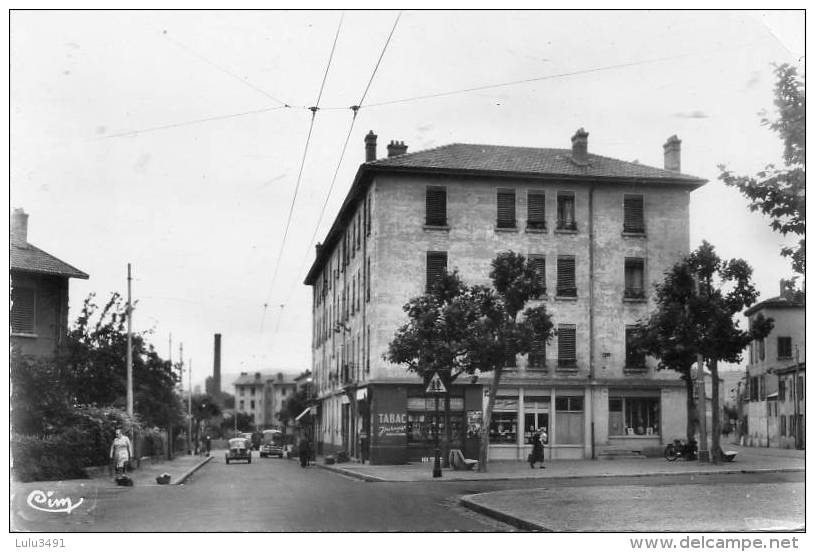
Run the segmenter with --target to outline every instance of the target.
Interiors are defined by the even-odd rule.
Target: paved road
[[[803,473],[743,474],[708,476],[677,475],[645,478],[586,478],[566,480],[513,481],[446,481],[407,483],[368,483],[316,468],[302,469],[296,461],[254,458],[252,464],[236,463],[226,465],[220,455],[189,478],[185,485],[124,488],[104,488],[87,497],[87,503],[70,515],[21,511],[14,521],[15,529],[45,531],[145,531],[149,532],[272,531],[482,531],[510,531],[514,528],[470,511],[457,504],[460,496],[491,491],[538,488],[551,489],[556,497],[558,488],[585,489],[581,500],[571,502],[569,508],[576,513],[592,507],[599,495],[606,502],[618,492],[622,496],[635,486],[650,494],[671,493],[672,486],[700,485],[726,493],[729,486],[740,497],[755,485],[794,484],[803,489]],[[677,503],[675,508],[688,508],[685,503]],[[636,500],[628,506],[636,508]]]

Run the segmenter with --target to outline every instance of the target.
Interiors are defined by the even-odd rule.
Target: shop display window
[[[660,399],[644,397],[609,397],[609,435],[659,435],[660,421]]]
[[[491,444],[515,444],[517,441],[518,412],[494,412],[491,420],[489,432],[489,439]]]

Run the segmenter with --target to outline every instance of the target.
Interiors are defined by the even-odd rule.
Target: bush
[[[49,436],[43,438],[35,436],[13,435],[11,443],[13,465],[12,470],[16,479],[23,482],[34,481],[60,480],[86,477],[84,468],[89,465],[90,458],[84,437],[79,430],[70,429],[62,434]]]

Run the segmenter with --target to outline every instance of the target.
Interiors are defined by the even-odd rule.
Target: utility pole
[[[174,456],[173,443],[173,424],[169,422],[167,430],[167,459],[172,460]],[[169,343],[168,356],[168,360],[170,364],[171,373],[173,373],[172,354],[172,334],[170,331],[168,345]]]
[[[192,365],[192,359],[190,359],[189,367],[188,372],[188,454],[192,454],[192,449],[191,445],[192,441],[192,420],[191,407],[192,387],[191,383]]]
[[[132,417],[134,415],[133,394],[132,354],[132,314],[131,289],[131,264],[128,262],[127,267],[127,348],[126,356],[127,374],[126,408],[128,416]]]

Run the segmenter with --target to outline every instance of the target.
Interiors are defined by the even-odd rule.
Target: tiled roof
[[[501,173],[556,176],[614,178],[625,179],[642,179],[652,181],[669,180],[673,182],[683,181],[698,187],[706,181],[700,178],[675,172],[588,153],[588,164],[582,165],[572,161],[572,151],[568,149],[538,148],[454,143],[440,147],[372,161],[364,164],[372,167],[414,169],[440,169],[486,173]]]
[[[283,379],[278,381],[277,373],[271,374],[261,373],[259,379],[256,380],[255,373],[249,373],[247,374],[241,374],[231,385],[252,385],[250,384],[264,385],[267,381],[273,384],[285,384],[294,385],[293,376],[290,374],[283,374]]]
[[[801,297],[792,297],[778,296],[760,302],[754,305],[745,311],[745,316],[749,316],[762,309],[771,308],[805,308],[805,300]]]
[[[89,279],[89,275],[72,266],[29,243],[12,243],[10,247],[10,269],[14,270],[37,273],[60,276],[71,278]]]

